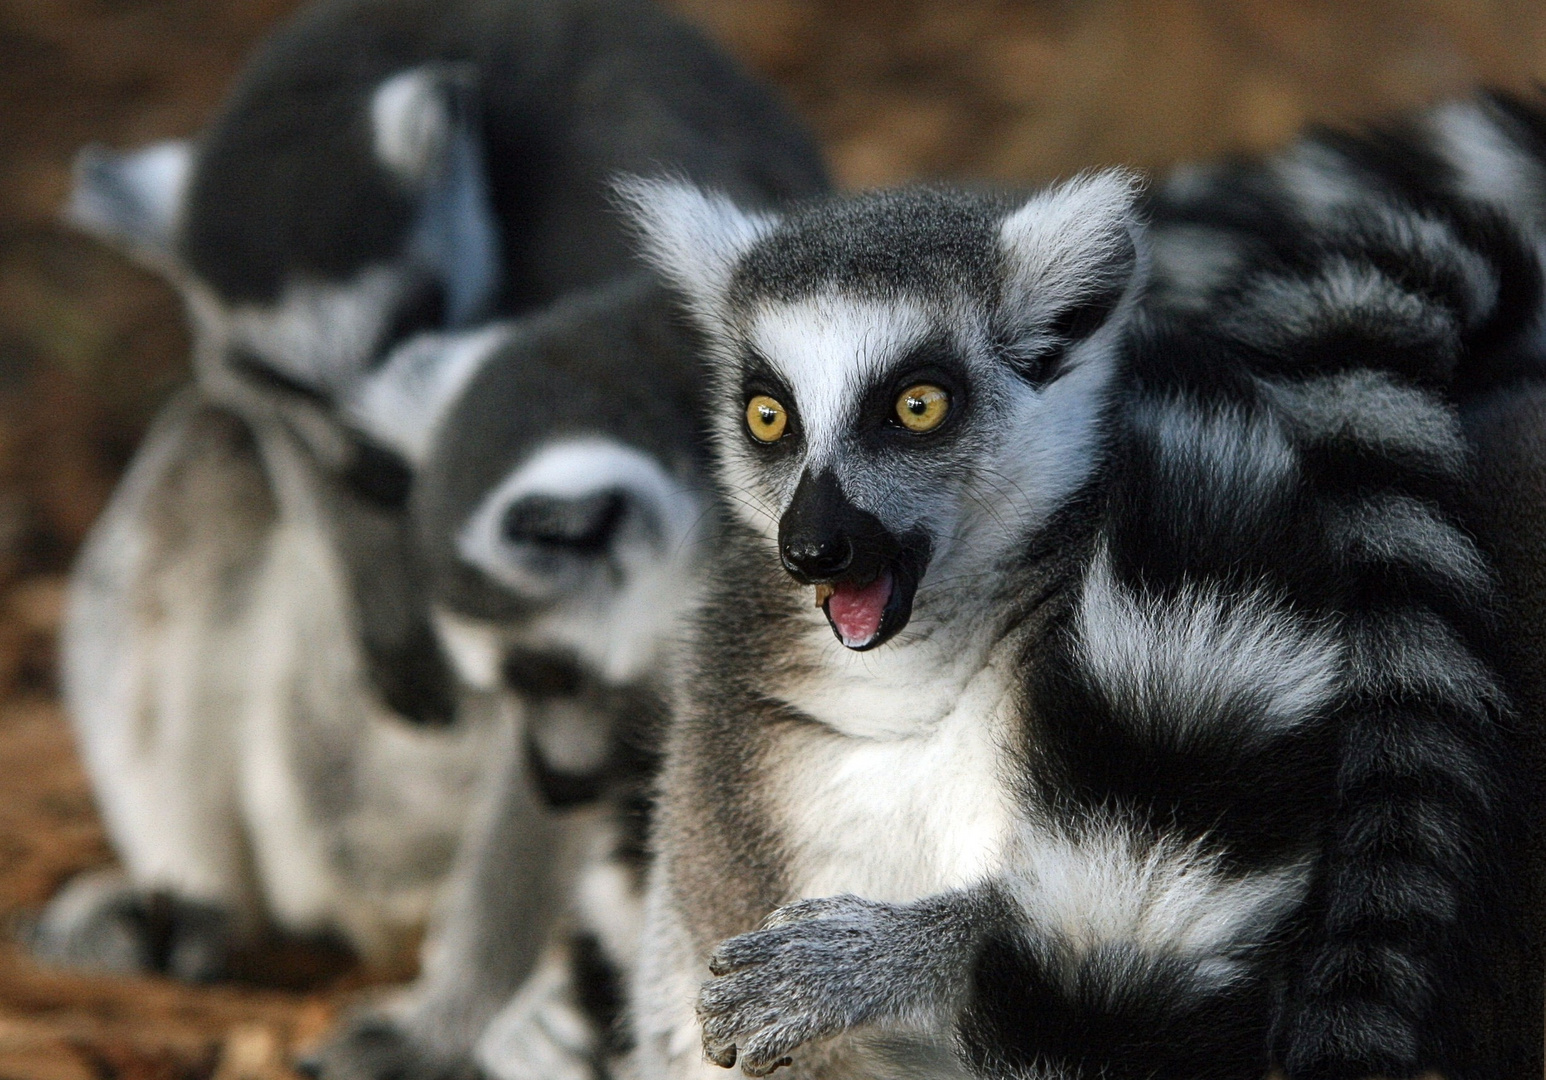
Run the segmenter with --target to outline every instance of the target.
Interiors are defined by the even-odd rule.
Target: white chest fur
[[[1018,819],[1004,779],[1005,747],[1012,714],[1010,684],[999,669],[989,665],[964,684],[952,708],[913,727],[900,715],[887,734],[867,737],[841,734],[835,725],[811,725],[789,732],[780,748],[777,804],[781,837],[790,856],[790,879],[798,896],[811,898],[849,892],[877,900],[903,902],[999,874]]]
[[[850,893],[882,902],[903,902],[992,879],[1007,887],[1039,940],[1057,943],[1065,960],[1114,941],[1193,963],[1199,979],[1226,982],[1239,974],[1233,951],[1262,942],[1304,893],[1307,866],[1298,861],[1243,878],[1230,874],[1200,843],[1180,837],[1152,837],[1121,813],[1097,814],[1079,822],[1060,821],[1015,794],[1009,780],[1015,761],[1010,740],[1022,735],[1011,664],[982,665],[965,683],[943,679],[908,703],[895,686],[859,702],[853,672],[839,673],[815,723],[785,733],[777,758],[775,811],[793,899]],[[792,698],[814,702],[822,688],[813,681]],[[954,695],[949,707],[939,708],[940,682]],[[1013,654],[1001,644],[998,657]]]

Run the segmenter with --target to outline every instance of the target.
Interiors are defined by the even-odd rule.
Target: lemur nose
[[[528,495],[511,504],[505,511],[501,524],[502,533],[507,542],[565,549],[582,554],[599,552],[607,547],[626,515],[627,499],[621,491],[608,490],[575,497],[565,497],[543,494]]]
[[[787,570],[810,579],[827,579],[839,576],[852,564],[854,552],[851,541],[846,535],[793,536],[783,544],[781,554]]]

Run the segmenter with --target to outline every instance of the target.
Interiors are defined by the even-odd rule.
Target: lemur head
[[[498,236],[484,174],[473,90],[465,68],[433,63],[362,82],[338,56],[287,55],[276,45],[258,59],[202,140],[166,142],[126,155],[90,147],[77,159],[75,188],[66,215],[86,231],[117,244],[175,282],[190,303],[200,372],[207,383],[231,378],[329,403],[392,345],[419,330],[461,327],[486,313],[500,278]]]
[[[541,695],[582,679],[622,688],[654,673],[677,611],[690,599],[704,499],[692,342],[674,322],[672,304],[661,289],[641,276],[570,296],[538,314],[462,334],[423,334],[395,350],[347,409],[362,432],[410,462],[415,478],[409,511],[444,643],[468,683]]]
[[[632,181],[623,186],[652,262],[679,288],[710,340],[716,386],[710,408],[723,484],[739,517],[773,543],[788,575],[813,591],[838,639],[851,650],[874,649],[908,626],[921,588],[928,592],[932,618],[944,619],[952,590],[981,591],[991,571],[1089,475],[1119,334],[1141,283],[1142,256],[1130,174],[1090,174],[1017,203],[985,195],[929,189],[891,191],[809,204],[782,217],[744,213],[723,198],[674,181]]]

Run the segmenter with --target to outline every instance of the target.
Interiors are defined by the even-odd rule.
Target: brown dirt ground
[[[954,175],[1034,182],[1096,164],[1127,162],[1157,168],[1184,158],[1276,146],[1308,120],[1350,121],[1453,93],[1482,82],[1522,89],[1546,71],[1546,6],[1527,0],[671,0],[757,70],[776,82],[827,143],[840,181],[851,186]],[[111,860],[53,690],[53,646],[65,569],[154,408],[186,374],[186,340],[173,296],[158,280],[55,224],[74,151],[92,139],[125,146],[192,132],[207,118],[250,45],[297,0],[0,0],[0,924],[36,910],[68,875]],[[38,970],[8,939],[0,941],[0,1080],[279,1080],[291,1050],[317,1036],[370,975],[291,948],[251,957],[252,983],[196,989],[151,979],[86,978]]]

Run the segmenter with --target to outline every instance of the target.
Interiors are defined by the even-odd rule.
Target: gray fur
[[[850,895],[798,901],[772,912],[757,931],[724,942],[708,957],[709,972],[718,977],[701,991],[697,1006],[707,1058],[722,1066],[739,1065],[748,1076],[762,1076],[793,1061],[788,1055],[804,1044],[882,1020],[925,1031],[948,1026],[950,1017],[966,999],[970,980],[969,961],[979,934],[995,922],[995,899],[985,892],[958,903],[933,903],[906,907],[881,904]]]

